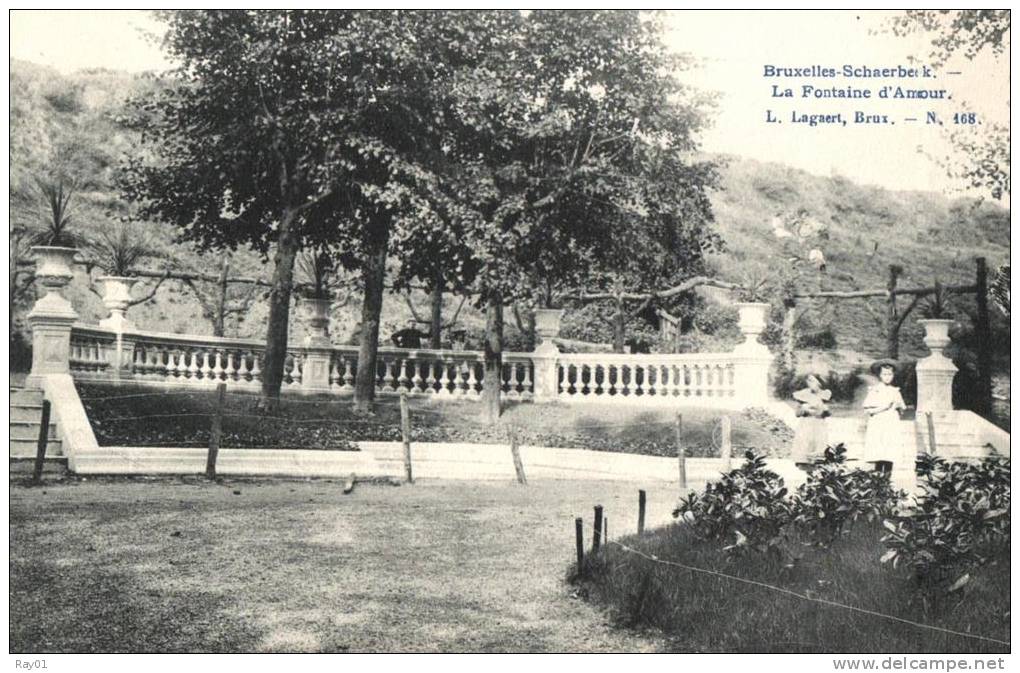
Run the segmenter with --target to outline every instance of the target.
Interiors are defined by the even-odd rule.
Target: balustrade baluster
[[[398,380],[399,384],[399,389],[406,389],[410,390],[410,374],[409,367],[411,366],[412,362],[409,357],[405,357],[401,363],[400,361],[399,371],[400,375]]]
[[[207,380],[211,378],[212,367],[210,365],[209,359],[210,351],[207,349],[203,349],[201,362],[202,362],[199,372],[203,380]]]
[[[261,367],[260,362],[261,354],[257,352],[253,351],[252,354],[253,363],[250,370],[251,381],[259,383],[261,382]]]
[[[442,364],[435,361],[429,361],[425,363],[426,368],[425,387],[425,392],[429,394],[436,394],[438,381],[436,375],[436,368]]]
[[[467,379],[466,383],[465,394],[471,396],[478,396],[479,393],[476,387],[480,381],[480,377],[476,376],[477,363],[473,361],[469,361],[466,363],[467,373]],[[498,375],[501,380],[501,371]]]
[[[459,373],[459,369],[455,363],[443,363],[440,372],[440,382],[441,386],[438,392],[449,395],[455,395],[457,388],[457,380]]]
[[[523,371],[523,379],[521,385],[522,386],[521,391],[523,397],[531,397],[533,394],[533,387],[531,369],[531,363],[522,363]]]
[[[412,389],[413,392],[421,392],[423,380],[421,373],[421,368],[425,363],[419,359],[414,362],[414,375],[411,381]]]
[[[386,377],[388,385],[388,390],[391,392],[397,392],[399,388],[398,375],[400,362],[396,357],[386,362]]]
[[[189,359],[189,363],[187,371],[189,379],[196,379],[199,371],[198,360],[198,353],[193,349],[189,349],[188,353]]]
[[[523,397],[524,390],[520,383],[522,376],[523,363],[517,362],[511,363],[510,372],[510,378],[511,392],[515,397],[519,398]]]
[[[343,357],[344,369],[344,390],[352,390],[355,379],[355,370],[356,360],[345,356]]]
[[[224,371],[224,379],[227,381],[234,381],[237,373],[237,370],[234,363],[234,351],[228,350],[226,353],[226,365]]]

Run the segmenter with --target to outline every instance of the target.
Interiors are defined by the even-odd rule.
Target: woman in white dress
[[[868,416],[864,447],[863,461],[873,463],[878,471],[888,472],[892,470],[894,462],[905,460],[902,456],[904,443],[900,413],[906,407],[899,388],[892,385],[898,364],[889,358],[872,363],[871,371],[879,377],[879,383],[870,387],[862,405]]]

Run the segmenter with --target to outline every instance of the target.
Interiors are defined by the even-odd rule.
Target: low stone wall
[[[245,476],[268,475],[288,477],[344,477],[354,474],[360,477],[404,477],[402,445],[398,442],[361,442],[358,451],[273,450],[259,449],[220,449],[216,471],[222,475]],[[678,483],[678,464],[676,459],[575,449],[521,446],[521,457],[528,479],[574,479],[635,481],[649,483]],[[411,446],[414,479],[513,480],[516,476],[509,447],[505,445],[483,445],[452,443],[416,443]],[[205,472],[206,449],[187,448],[103,447],[71,454],[69,467],[78,474],[195,474]],[[690,486],[702,486],[728,468],[729,462],[716,458],[693,458],[687,460],[687,473]],[[776,471],[794,476],[799,472],[789,460],[770,461]]]

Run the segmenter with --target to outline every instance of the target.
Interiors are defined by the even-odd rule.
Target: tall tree
[[[479,57],[450,77],[454,120],[444,147],[443,183],[437,187],[446,200],[443,206],[463,228],[462,242],[478,265],[475,283],[488,317],[484,414],[493,421],[500,412],[502,308],[505,302],[531,298],[546,305],[554,287],[579,284],[597,267],[630,251],[620,245],[631,239],[638,227],[653,227],[658,215],[648,216],[652,197],[646,181],[657,151],[681,167],[690,164],[689,154],[695,149],[694,135],[702,119],[700,103],[673,76],[682,63],[665,49],[655,17],[635,12],[489,12],[475,19],[480,23],[470,34]],[[702,194],[705,180],[692,174],[681,177],[677,189]]]
[[[403,12],[311,11],[200,11],[163,12],[169,27],[165,43],[172,57],[181,64],[162,93],[150,99],[136,101],[131,121],[154,151],[149,159],[135,159],[125,173],[126,194],[140,203],[142,217],[176,224],[185,236],[209,247],[231,247],[245,243],[265,254],[272,249],[274,261],[262,388],[266,403],[278,398],[282,381],[296,256],[305,243],[355,239],[357,219],[347,196],[353,190],[362,201],[385,208],[390,195],[385,167],[393,158],[386,143],[382,143],[370,132],[395,117],[380,112],[400,107],[402,101],[389,98],[391,89],[406,95],[406,88],[391,85],[408,80],[417,63]]]
[[[930,10],[913,9],[905,11],[889,20],[893,34],[902,35],[919,32],[929,36],[932,50],[927,56],[932,65],[939,68],[960,54],[970,61],[983,53],[989,54],[997,60],[1005,54],[1008,59],[1010,40],[1011,14],[1009,9],[952,9]],[[1010,130],[1008,124],[990,122],[981,116],[983,111],[977,110],[973,119],[976,123],[946,125],[946,132],[950,146],[955,150],[951,156],[932,156],[934,160],[942,166],[950,177],[961,180],[970,187],[986,191],[997,200],[1009,197],[1011,186],[1010,147]],[[966,103],[960,102],[963,111],[967,110]]]

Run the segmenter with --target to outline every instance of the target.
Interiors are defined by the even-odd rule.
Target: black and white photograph
[[[711,654],[701,664],[783,670],[1006,670],[1011,660],[1010,9],[519,9],[9,9],[9,670],[137,670],[140,654]],[[170,665],[222,671],[233,659],[161,656]],[[342,662],[319,655],[265,665],[331,670]],[[640,659],[673,670],[695,659]]]

